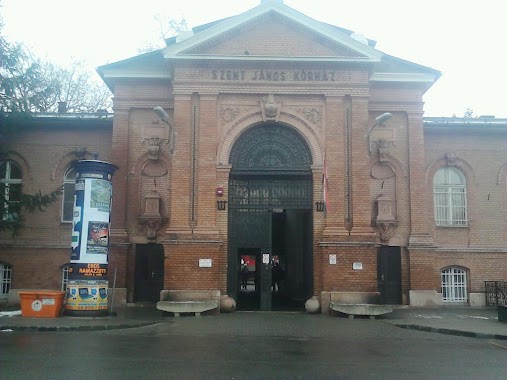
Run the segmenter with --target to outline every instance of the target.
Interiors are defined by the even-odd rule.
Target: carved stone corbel
[[[455,166],[456,164],[456,158],[457,158],[455,154],[451,153],[445,153],[444,158],[446,162],[447,166]]]
[[[146,236],[149,241],[153,241],[156,239],[157,233],[160,228],[167,220],[167,218],[164,218],[160,213],[160,204],[161,198],[155,191],[150,191],[145,194],[144,199],[144,206],[145,211],[142,215],[138,217],[138,222],[141,226],[145,228]]]
[[[392,205],[392,200],[385,196],[381,196],[377,199],[378,213],[375,222],[376,230],[378,234],[381,241],[386,242],[392,237],[397,226],[398,222],[393,214]]]
[[[160,217],[148,217],[140,216],[138,219],[139,224],[143,227],[145,228],[146,236],[149,241],[153,241],[156,240],[158,230],[159,230],[162,225],[166,222],[166,218]]]

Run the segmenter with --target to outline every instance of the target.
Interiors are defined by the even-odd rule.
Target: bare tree
[[[155,23],[156,21],[158,28],[158,36],[155,41],[149,42],[142,48],[138,49],[139,54],[150,52],[162,48],[166,45],[166,39],[174,36],[179,34],[180,32],[188,30],[189,27],[185,18],[176,19],[163,16],[160,13],[154,16]]]

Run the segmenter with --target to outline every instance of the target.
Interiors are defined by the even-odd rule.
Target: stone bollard
[[[220,311],[226,313],[234,312],[236,309],[236,304],[235,300],[231,297],[230,297],[226,295],[221,298],[220,303]]]
[[[309,299],[308,299],[305,304],[305,308],[308,313],[314,314],[319,312],[320,310],[320,303],[317,297],[313,297]]]

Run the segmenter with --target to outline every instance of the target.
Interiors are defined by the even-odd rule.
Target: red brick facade
[[[312,205],[323,200],[323,166],[326,161],[329,199],[326,213],[311,210],[311,293],[320,300],[324,312],[332,301],[377,302],[382,293],[383,269],[379,259],[381,247],[394,247],[399,257],[399,303],[418,305],[442,304],[441,271],[449,267],[465,270],[468,304],[484,305],[484,280],[507,281],[507,120],[423,119],[423,94],[439,76],[437,71],[385,55],[345,33],[310,19],[277,2],[265,2],[258,7],[235,18],[228,19],[181,42],[170,41],[166,49],[100,68],[99,72],[114,93],[114,121],[86,121],[70,115],[46,119],[41,127],[23,127],[10,147],[9,158],[22,168],[24,192],[51,191],[62,183],[62,175],[72,161],[99,153],[100,158],[120,167],[113,177],[113,208],[109,268],[116,271],[117,296],[123,302],[141,302],[138,251],[156,242],[164,251],[162,290],[205,292],[212,290],[228,295],[231,281],[229,239],[229,210],[217,210],[217,200],[229,200],[230,152],[247,131],[265,123],[290,129],[303,139],[312,155],[311,175],[313,190]],[[61,205],[55,204],[43,213],[29,214],[26,226],[18,237],[0,234],[0,262],[12,268],[11,292],[26,288],[60,288],[61,266],[68,262],[71,224],[60,223]],[[434,215],[433,177],[439,168],[451,166],[461,171],[466,179],[467,225],[437,228]],[[175,134],[173,153],[167,140],[159,141],[160,151],[150,154],[150,137],[169,139],[168,126],[152,111],[155,106],[164,107]],[[160,219],[150,226],[144,219],[150,193],[160,198]],[[379,126],[375,118],[387,112],[392,116]],[[197,265],[201,259],[211,259],[211,267]],[[270,114],[268,95],[272,95],[275,112]],[[215,194],[218,187],[224,188],[222,197]]]

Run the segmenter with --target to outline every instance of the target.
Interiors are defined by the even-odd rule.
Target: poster
[[[107,310],[108,304],[108,281],[90,281],[84,280],[70,281],[67,287],[66,310]]]
[[[94,179],[91,182],[90,208],[95,209],[101,212],[110,212],[110,205],[111,201],[112,185],[110,181]]]
[[[88,221],[88,230],[87,247],[86,254],[99,254],[106,255],[108,254],[109,234],[109,222],[93,221]]]

